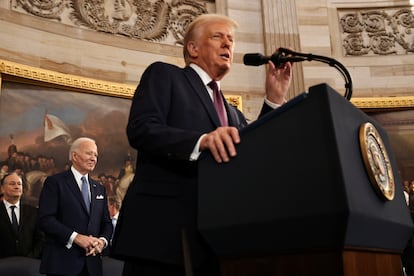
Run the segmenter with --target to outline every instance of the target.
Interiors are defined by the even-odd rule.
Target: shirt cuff
[[[69,249],[72,247],[74,239],[75,239],[76,235],[78,235],[78,233],[77,232],[73,232],[70,237],[66,245],[66,248]]]
[[[108,245],[108,240],[107,242],[106,238],[102,237],[98,238],[104,241],[104,247],[105,249]]]
[[[196,144],[190,156],[190,161],[197,161],[201,153],[201,151],[199,149],[201,141],[202,138],[206,135],[208,134],[204,134],[202,135],[201,135]]]
[[[272,102],[266,98],[265,97],[264,101],[267,105],[274,109],[275,109],[281,106],[283,104],[277,104]]]

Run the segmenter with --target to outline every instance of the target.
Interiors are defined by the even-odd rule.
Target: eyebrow
[[[18,180],[20,181],[9,181],[4,184],[13,184],[17,183],[18,184],[22,184],[22,181]]]

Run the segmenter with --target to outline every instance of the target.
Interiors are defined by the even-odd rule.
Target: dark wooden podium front
[[[239,258],[237,259],[221,259],[221,276],[282,276],[378,276],[382,275],[387,276],[402,276],[402,270],[400,254],[394,253],[354,250],[345,250],[334,252],[325,252],[302,254],[294,254],[265,257]]]
[[[412,234],[413,224],[405,201],[396,163],[392,154],[386,132],[377,122],[365,114],[327,85],[323,84],[309,88],[309,93],[302,94],[249,126],[240,133],[241,143],[237,145],[238,155],[227,164],[217,164],[209,154],[200,157],[199,164],[198,224],[200,232],[212,249],[221,259],[223,276],[288,276],[334,276],[338,275],[355,276],[401,275],[400,255]],[[360,144],[360,128],[368,124],[375,126],[379,133],[390,156],[389,161],[395,181],[395,196],[388,200],[381,197],[372,182],[364,162],[363,149]]]

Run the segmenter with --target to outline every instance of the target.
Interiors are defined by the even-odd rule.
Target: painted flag
[[[55,116],[50,114],[45,114],[45,118],[44,122],[45,126],[44,137],[44,141],[47,142],[52,140],[60,136],[64,136],[63,137],[68,144],[71,144],[72,140],[69,129],[68,128],[64,123],[62,120]]]

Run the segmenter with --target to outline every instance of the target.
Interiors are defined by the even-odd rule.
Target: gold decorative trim
[[[238,95],[224,95],[228,103],[236,107],[241,111],[243,111],[242,106],[242,96]]]
[[[48,86],[54,85],[67,87],[81,91],[86,92],[110,96],[125,98],[132,98],[136,87],[131,85],[112,82],[77,76],[76,75],[66,74],[44,69],[37,68],[12,62],[4,60],[0,60],[0,73],[3,80],[13,79],[17,78],[16,81],[27,82],[41,82],[43,85]]]
[[[393,97],[389,96],[390,97],[370,97],[352,98],[351,101],[355,106],[361,109],[366,109],[370,110],[381,109],[381,111],[388,109],[409,109],[414,108],[414,96],[397,96]]]

